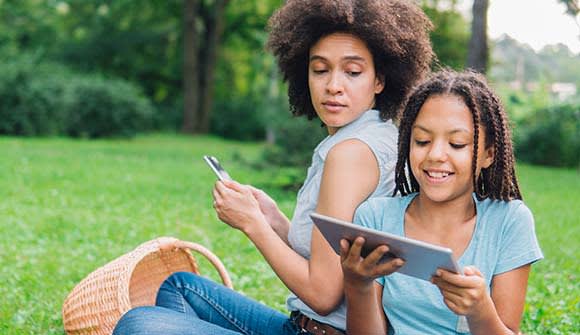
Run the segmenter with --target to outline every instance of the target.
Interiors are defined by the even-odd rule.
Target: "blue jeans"
[[[138,307],[127,312],[119,321],[113,333],[115,335],[123,335],[127,334],[138,335],[144,334],[153,335],[177,335],[202,334],[211,335],[215,334],[234,335],[244,334],[267,335],[277,334],[284,335],[291,335],[302,334],[288,316],[280,312],[248,298],[222,285],[191,273],[174,273],[162,285],[158,293],[156,306]]]

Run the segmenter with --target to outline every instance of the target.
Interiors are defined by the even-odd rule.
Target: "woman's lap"
[[[205,278],[189,273],[176,273],[168,278],[160,288],[157,298],[157,306],[137,308],[128,312],[119,322],[115,330],[114,335],[129,334],[209,334],[254,334],[258,335],[267,334],[297,334],[296,328],[286,315],[242,295],[232,290]]]

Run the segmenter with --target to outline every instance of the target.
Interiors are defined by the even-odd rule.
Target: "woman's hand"
[[[437,274],[431,278],[432,283],[438,287],[444,298],[444,302],[450,310],[459,315],[464,315],[468,317],[480,314],[488,307],[490,303],[493,304],[487,290],[485,279],[481,273],[477,268],[470,266],[464,267],[464,275],[457,274],[441,269],[437,270]]]
[[[281,212],[276,203],[269,195],[262,190],[249,185],[246,186],[251,190],[252,194],[257,201],[259,205],[260,210],[264,215],[267,221],[281,239],[285,241],[286,244],[288,244],[288,234],[290,226],[290,222],[288,218]]]
[[[267,224],[266,219],[260,208],[260,204],[253,195],[250,187],[238,183],[234,181],[217,181],[213,190],[214,207],[219,219],[232,227],[240,230],[247,234],[252,227],[261,224]]]
[[[352,245],[345,239],[341,239],[341,263],[344,276],[345,290],[355,289],[364,291],[372,289],[374,279],[383,276],[389,275],[397,271],[405,263],[401,258],[396,258],[383,262],[379,262],[381,259],[389,250],[388,246],[384,245],[375,248],[365,259],[361,255],[361,251],[365,241],[363,237],[357,237]]]

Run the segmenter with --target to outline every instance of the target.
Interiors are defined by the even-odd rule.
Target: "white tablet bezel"
[[[340,240],[344,238],[352,242],[356,237],[361,236],[365,238],[365,245],[362,253],[363,257],[380,245],[388,245],[390,250],[391,255],[387,254],[385,258],[390,258],[394,255],[405,260],[405,264],[399,269],[398,273],[407,275],[429,281],[439,267],[457,273],[461,273],[458,265],[454,258],[451,249],[404,237],[360,226],[341,220],[316,213],[309,214],[314,223],[318,228],[337,254],[340,254]]]

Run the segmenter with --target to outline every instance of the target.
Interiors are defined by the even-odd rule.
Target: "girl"
[[[399,154],[396,170],[396,191],[404,197],[371,199],[358,208],[354,220],[357,224],[450,248],[463,271],[463,275],[439,269],[428,282],[395,272],[405,263],[401,258],[377,265],[377,260],[388,250],[388,246],[378,247],[364,259],[359,254],[365,239],[356,238],[351,247],[346,240],[341,241],[341,256],[348,313],[347,322],[348,334],[388,334],[413,334],[513,334],[518,332],[523,309],[530,265],[543,257],[535,235],[533,216],[522,201],[514,169],[514,158],[507,118],[498,98],[490,89],[482,76],[471,72],[457,73],[443,70],[418,87],[410,98],[401,120],[399,139]]]
[[[157,299],[157,306],[135,309],[126,314],[117,325],[115,334],[327,334],[344,334],[346,313],[343,301],[343,284],[340,260],[313,225],[309,215],[313,210],[347,220],[352,220],[355,208],[367,198],[388,194],[393,189],[397,131],[392,121],[397,114],[411,87],[428,71],[432,56],[428,34],[431,24],[418,7],[409,1],[389,0],[356,1],[316,0],[289,0],[271,19],[268,45],[276,57],[284,78],[288,83],[288,93],[291,109],[295,115],[306,115],[309,119],[319,117],[329,134],[315,149],[306,180],[298,195],[296,208],[291,223],[280,211],[273,200],[260,190],[233,182],[217,182],[213,192],[215,210],[221,220],[246,234],[292,293],[287,301],[290,317],[198,276],[182,273],[171,276],[161,287]]]

